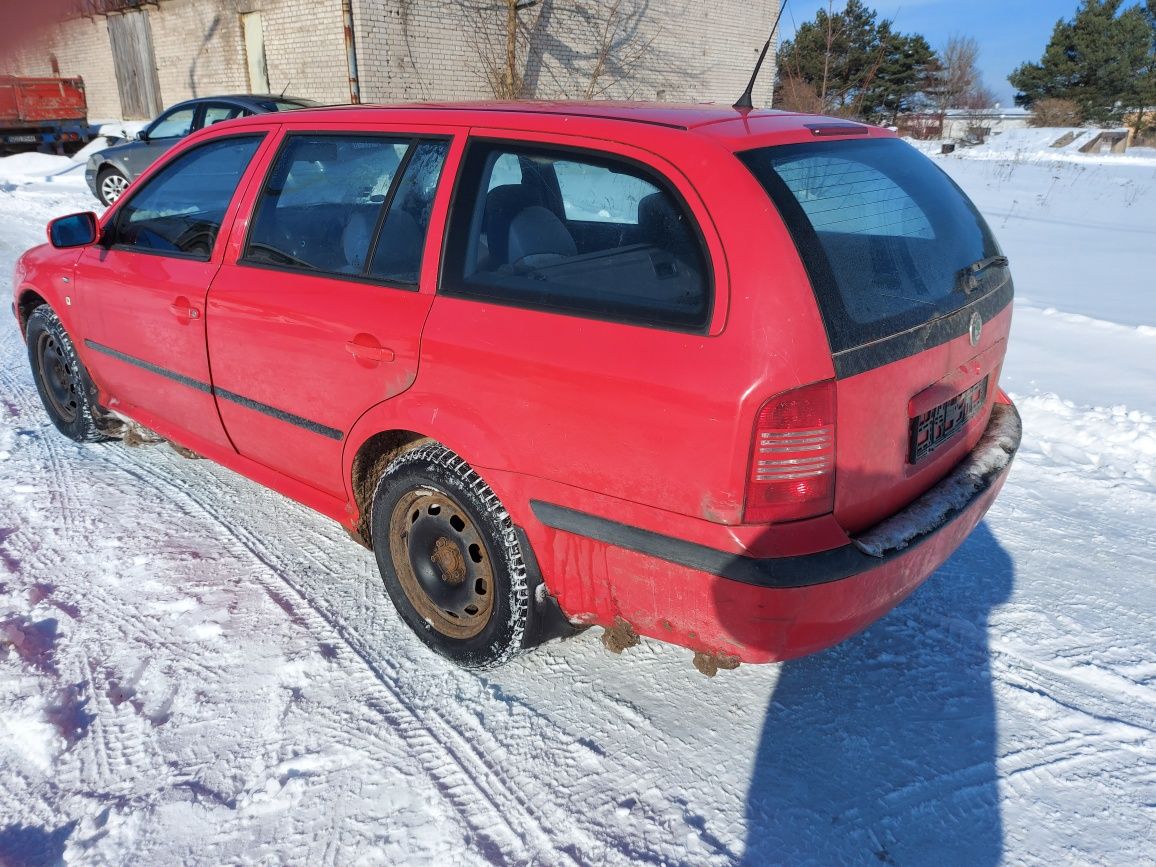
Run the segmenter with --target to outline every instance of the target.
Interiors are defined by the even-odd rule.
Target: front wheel
[[[55,312],[47,304],[34,309],[27,320],[26,337],[29,359],[35,383],[46,412],[57,429],[66,436],[77,442],[97,442],[107,439],[96,424],[96,390],[77,354],[72,340]]]
[[[531,606],[526,565],[516,532],[508,513],[489,486],[457,455],[440,445],[430,444],[398,456],[383,473],[374,496],[371,529],[375,553],[387,592],[406,624],[433,650],[465,668],[484,669],[505,663],[527,647]]]

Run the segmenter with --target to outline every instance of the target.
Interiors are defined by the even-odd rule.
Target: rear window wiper
[[[955,288],[969,294],[979,288],[980,284],[978,277],[980,273],[991,267],[1008,267],[1009,259],[1003,255],[985,257],[964,268],[958,273]]]

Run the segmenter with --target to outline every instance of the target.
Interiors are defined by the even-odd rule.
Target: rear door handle
[[[395,360],[395,353],[390,349],[381,345],[372,335],[362,333],[345,343],[346,350],[356,358],[364,360],[379,362],[391,362]]]
[[[169,307],[170,312],[179,319],[184,320],[192,320],[199,319],[200,315],[200,311],[190,303],[186,297],[182,296],[176,299]]]

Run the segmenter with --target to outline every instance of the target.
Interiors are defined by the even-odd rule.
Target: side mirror
[[[143,129],[138,132],[136,137],[139,141],[147,143],[150,139],[149,133]]]
[[[57,248],[69,248],[89,245],[95,242],[98,236],[96,215],[92,212],[84,212],[54,219],[48,224],[47,231],[50,243]]]

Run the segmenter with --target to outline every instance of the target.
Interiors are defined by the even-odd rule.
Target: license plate
[[[36,143],[39,141],[39,137],[35,135],[10,135],[5,137],[9,143]]]
[[[962,431],[969,420],[981,410],[986,401],[989,377],[985,376],[981,381],[958,395],[910,421],[909,462],[914,464],[924,459],[942,444]]]

